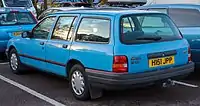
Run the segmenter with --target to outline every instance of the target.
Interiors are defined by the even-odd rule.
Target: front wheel
[[[18,55],[16,50],[15,49],[11,49],[13,50],[10,50],[9,55],[9,61],[10,67],[13,73],[16,74],[21,74],[21,72],[22,72],[24,68],[23,69],[23,64],[21,63]]]
[[[72,92],[76,99],[81,100],[88,100],[90,98],[89,87],[87,79],[87,75],[86,77],[84,69],[81,65],[77,64],[73,66],[70,71],[70,88]]]

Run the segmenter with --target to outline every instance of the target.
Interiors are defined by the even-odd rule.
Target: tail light
[[[188,51],[188,62],[191,62],[192,61],[191,54],[191,48],[189,46]]]
[[[126,56],[114,56],[113,65],[112,69],[113,67],[113,72],[120,73],[128,72],[128,61]]]

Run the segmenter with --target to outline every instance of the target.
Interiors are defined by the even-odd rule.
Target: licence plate
[[[174,56],[170,56],[161,58],[150,59],[149,62],[149,67],[152,68],[156,67],[161,66],[171,65],[175,63],[175,61]]]
[[[13,35],[15,36],[19,36],[23,33],[21,32],[14,32]]]

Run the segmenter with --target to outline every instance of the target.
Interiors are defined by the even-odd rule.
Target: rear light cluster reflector
[[[113,71],[114,72],[119,73],[123,73],[128,72],[128,61],[126,56],[114,56],[113,63],[113,67],[112,65]]]

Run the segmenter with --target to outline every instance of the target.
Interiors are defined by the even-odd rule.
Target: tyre
[[[69,77],[70,81],[69,79],[70,83],[70,89],[72,92],[72,93],[76,99],[85,101],[86,100],[90,99],[89,86],[87,79],[87,76],[85,75],[85,71],[83,67],[81,65],[77,64],[73,66],[70,70],[70,75]]]
[[[24,67],[22,63],[21,63],[18,55],[16,50],[15,49],[11,49],[9,53],[9,64],[11,69],[14,74],[20,74],[24,71]]]

